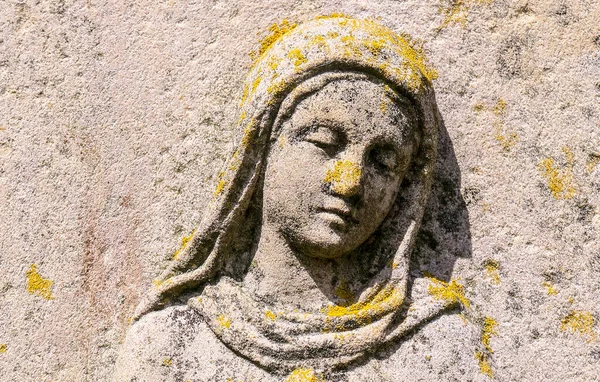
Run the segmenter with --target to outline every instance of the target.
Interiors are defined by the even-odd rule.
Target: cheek
[[[384,218],[389,210],[396,196],[399,185],[399,177],[395,176],[391,178],[379,175],[370,175],[365,185],[364,196],[364,211],[375,218]]]
[[[263,198],[266,207],[276,213],[282,213],[302,219],[300,212],[309,209],[319,194],[322,187],[322,181],[323,175],[317,160],[314,156],[310,155],[310,151],[294,145],[286,144],[275,147],[269,156],[265,173]]]

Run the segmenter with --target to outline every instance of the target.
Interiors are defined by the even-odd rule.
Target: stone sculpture
[[[432,184],[440,120],[431,83],[431,72],[407,40],[373,21],[336,16],[319,18],[288,30],[261,51],[245,83],[238,125],[244,136],[219,177],[213,198],[203,220],[165,272],[158,277],[138,307],[114,375],[117,380],[314,380],[402,380],[410,375],[390,376],[404,368],[418,367],[424,356],[404,345],[408,338],[435,318],[438,331],[465,330],[465,334],[450,337],[470,341],[468,326],[442,314],[457,307],[457,299],[436,299],[427,291],[427,280],[421,278],[409,283],[410,256]],[[453,352],[461,345],[449,344]]]

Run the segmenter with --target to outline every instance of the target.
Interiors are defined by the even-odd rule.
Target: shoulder
[[[177,342],[185,342],[185,331],[191,335],[197,334],[202,320],[199,314],[186,306],[174,306],[157,311],[148,313],[132,324],[128,330],[117,361],[114,377],[115,381],[150,381],[169,380],[175,354],[178,349]],[[185,325],[186,330],[182,330]]]
[[[369,369],[377,369],[381,375],[380,380],[389,381],[400,381],[409,376],[410,380],[419,381],[485,381],[484,375],[481,374],[475,353],[480,346],[480,332],[477,327],[459,314],[455,312],[442,315],[418,328],[410,336],[400,339],[389,349],[364,367],[365,371]]]
[[[201,315],[194,309],[185,305],[179,305],[146,314],[130,327],[124,340],[117,362],[113,379],[118,382],[171,381],[202,380],[202,381],[227,380],[227,374],[235,371],[236,376],[241,373],[245,380],[258,380],[262,371],[229,350],[214,334],[205,323]],[[251,376],[257,375],[256,379]]]

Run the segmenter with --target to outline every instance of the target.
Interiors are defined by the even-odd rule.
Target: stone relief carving
[[[412,274],[420,259],[410,262],[433,183],[442,126],[431,82],[433,74],[407,40],[375,22],[334,16],[309,21],[282,34],[258,57],[245,82],[238,125],[244,136],[219,177],[214,195],[202,221],[166,271],[158,277],[137,308],[116,371],[116,380],[202,380],[241,376],[249,380],[319,380],[323,378],[363,380],[360,369],[374,358],[389,357],[407,337],[435,318],[458,307],[460,298],[440,298],[431,292],[427,279]],[[384,379],[371,374],[370,380]]]

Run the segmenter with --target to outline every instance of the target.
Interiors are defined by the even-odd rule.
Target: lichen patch
[[[589,174],[593,173],[600,162],[600,153],[592,153],[591,155],[590,153],[586,164],[586,170],[588,174]]]
[[[484,268],[487,278],[491,280],[491,283],[496,285],[500,284],[501,280],[499,274],[500,265],[497,261],[493,260],[489,260],[485,262]]]
[[[574,310],[561,320],[560,330],[564,332],[572,332],[574,333],[578,332],[582,335],[586,336],[590,340],[597,338],[597,334],[594,330],[594,326],[595,320],[593,314],[590,312]]]
[[[218,323],[221,328],[225,329],[229,329],[231,326],[231,320],[228,318],[223,314],[222,314],[217,317],[217,319]]]
[[[470,301],[465,295],[464,287],[454,279],[453,279],[448,283],[437,279],[433,277],[426,277],[432,282],[428,287],[428,292],[434,299],[441,300],[451,303],[459,303],[466,308],[470,308]]]
[[[191,234],[182,238],[182,242],[180,248],[176,250],[174,254],[173,255],[173,259],[177,261],[178,257],[182,251],[186,248],[187,245],[190,241],[194,235],[196,231],[196,230],[197,229],[193,230]]]
[[[269,310],[266,310],[265,313],[265,317],[266,319],[274,321],[277,317],[276,313],[273,312]]]
[[[546,288],[547,295],[552,296],[550,295],[555,295],[558,293],[553,283],[549,281],[546,281],[542,283],[542,285],[545,289]]]
[[[492,369],[489,355],[483,352],[477,351],[475,353],[475,357],[478,362],[481,373],[491,378],[493,377],[493,373]]]
[[[334,293],[342,302],[342,305],[346,305],[346,306],[351,304],[355,297],[351,290],[350,289],[348,283],[344,280],[342,280],[340,284],[335,288]]]
[[[290,22],[285,18],[281,23],[276,23],[272,24],[269,28],[268,34],[260,41],[259,46],[257,50],[250,53],[251,58],[255,61],[265,53],[273,44],[276,41],[280,38],[285,34],[294,29],[298,24]]]
[[[403,302],[403,294],[395,288],[391,287],[387,287],[377,294],[373,299],[359,302],[347,306],[339,305],[331,306],[323,309],[323,311],[329,318],[339,318],[341,317],[350,318],[363,325],[371,322],[373,316],[381,313],[393,306],[397,306]]]
[[[286,380],[286,382],[326,382],[326,380],[320,376],[311,369],[305,368],[297,368],[290,374]]]
[[[438,30],[446,28],[452,25],[458,25],[465,28],[470,8],[475,5],[489,5],[495,0],[448,0],[446,5],[439,6],[439,13],[443,15],[444,18]]]
[[[352,191],[352,189],[358,186],[362,172],[360,166],[351,161],[346,160],[336,162],[333,169],[328,170],[323,181],[331,185],[333,191],[337,193],[344,194]]]
[[[294,60],[294,66],[297,67],[307,62],[307,60],[305,56],[299,48],[289,50],[288,57]]]
[[[494,319],[490,317],[486,317],[481,331],[481,341],[484,346],[489,353],[493,353],[493,350],[491,346],[491,337],[498,334],[496,329],[497,323]]]
[[[547,185],[552,195],[556,199],[572,199],[576,194],[576,190],[572,167],[568,165],[562,168],[557,165],[556,164],[553,158],[546,158],[541,160],[538,167],[542,175],[546,180]]]
[[[51,289],[54,281],[42,277],[40,273],[38,273],[36,264],[31,264],[30,269],[26,272],[27,282],[27,291],[31,294],[36,294],[48,300],[52,300],[54,298]]]

